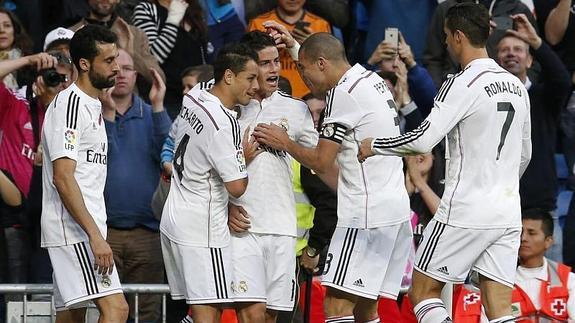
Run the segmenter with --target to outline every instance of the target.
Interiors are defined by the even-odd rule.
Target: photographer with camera
[[[0,151],[0,169],[13,183],[21,195],[20,206],[0,198],[0,222],[5,241],[7,253],[6,258],[0,261],[7,264],[8,275],[7,281],[11,283],[24,283],[29,282],[28,267],[32,246],[37,245],[30,239],[35,237],[33,227],[39,227],[39,219],[31,219],[29,210],[34,200],[40,199],[39,194],[33,193],[33,176],[41,176],[41,172],[35,171],[35,167],[42,164],[41,155],[38,151],[41,131],[45,108],[56,95],[60,91],[70,84],[72,75],[72,67],[70,57],[55,51],[53,55],[42,53],[23,57],[12,60],[0,61],[0,79],[12,72],[28,67],[32,70],[35,76],[26,87],[24,96],[24,91],[15,92],[7,88],[5,84],[0,81]],[[42,267],[42,271],[47,272],[45,265],[36,267]],[[48,272],[44,276],[52,274]]]

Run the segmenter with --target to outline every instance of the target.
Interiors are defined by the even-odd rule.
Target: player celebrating
[[[106,241],[106,216],[103,193],[107,171],[107,138],[98,97],[104,88],[113,87],[119,67],[116,61],[118,54],[115,34],[101,26],[89,25],[76,32],[70,43],[71,57],[79,72],[78,81],[58,94],[46,111],[42,138],[43,158],[46,162],[43,168],[42,246],[48,250],[53,268],[55,305],[57,312],[56,321],[60,323],[67,322],[84,322],[86,302],[93,299],[100,312],[100,322],[118,323],[127,321],[128,307],[123,295],[117,272],[114,268],[112,251]]]
[[[325,302],[326,322],[379,322],[377,314],[377,298],[381,296],[395,299],[398,294],[409,251],[412,234],[409,222],[409,204],[403,178],[401,158],[381,156],[361,165],[357,160],[358,146],[357,140],[377,134],[381,136],[397,136],[400,132],[392,95],[382,79],[359,65],[349,66],[343,46],[335,37],[326,33],[317,33],[307,38],[300,48],[298,65],[302,78],[317,97],[327,94],[326,114],[318,145],[314,148],[306,148],[291,140],[285,130],[275,125],[259,124],[253,132],[259,143],[288,153],[301,163],[317,172],[327,183],[338,190],[338,224],[331,242],[322,283],[328,287]],[[389,108],[381,109],[381,102],[388,102]],[[339,178],[335,162],[336,158],[339,165]]]
[[[284,151],[255,145],[257,157],[248,165],[250,183],[244,195],[238,199],[232,199],[232,203],[241,207],[241,213],[236,206],[230,206],[230,228],[237,232],[232,237],[234,273],[233,290],[238,307],[240,321],[247,323],[264,322],[267,307],[267,322],[276,322],[277,311],[292,311],[297,295],[295,272],[296,264],[295,244],[297,235],[295,205],[292,180],[291,157]],[[272,123],[284,128],[290,137],[308,148],[317,145],[318,135],[314,127],[311,114],[305,103],[278,90],[280,66],[278,50],[272,37],[260,31],[252,31],[244,36],[241,42],[258,52],[258,78],[259,88],[253,101],[241,108],[239,123],[243,132],[253,129],[259,123]],[[242,216],[246,212],[249,219]],[[246,156],[253,153],[246,151]]]
[[[463,283],[469,271],[473,270],[479,273],[482,298],[490,322],[502,323],[515,321],[511,315],[511,295],[514,281],[521,230],[519,179],[528,164],[531,154],[529,100],[527,91],[521,81],[503,69],[486,54],[485,45],[490,29],[488,12],[481,4],[461,3],[449,9],[446,16],[444,30],[447,36],[446,43],[451,54],[461,65],[462,71],[444,82],[435,99],[435,106],[429,116],[417,129],[402,136],[363,140],[361,144],[360,161],[372,155],[398,156],[428,152],[447,134],[449,156],[444,194],[436,214],[423,233],[424,238],[417,252],[410,297],[419,322],[442,322],[451,321],[439,296],[445,282]]]
[[[223,303],[233,302],[230,286],[233,279],[232,271],[229,229],[227,223],[228,193],[236,199],[243,194],[248,184],[239,125],[236,119],[236,112],[232,110],[236,104],[248,104],[258,88],[257,77],[257,54],[246,45],[232,44],[221,49],[214,63],[215,84],[211,90],[189,94],[184,98],[182,110],[176,120],[176,148],[171,185],[160,224],[162,248],[172,299],[185,299],[192,309],[192,319],[197,322],[216,322]]]

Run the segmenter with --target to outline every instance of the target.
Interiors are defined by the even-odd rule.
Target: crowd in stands
[[[70,59],[68,44],[75,31],[88,24],[104,25],[118,36],[120,70],[115,85],[100,98],[109,143],[105,197],[108,219],[108,239],[122,283],[166,283],[160,245],[159,220],[172,172],[177,165],[173,160],[175,143],[170,127],[180,110],[183,96],[198,83],[206,83],[213,78],[212,62],[218,50],[228,43],[238,41],[249,30],[269,31],[264,22],[273,20],[286,27],[300,44],[313,33],[330,32],[343,41],[350,64],[358,63],[378,73],[392,90],[402,132],[413,130],[430,114],[441,83],[461,69],[450,57],[445,44],[444,19],[448,9],[461,0],[55,0],[0,0],[0,283],[52,283],[51,265],[46,251],[40,248],[41,181],[43,160],[39,146],[45,109],[59,92],[74,82],[77,73]],[[518,270],[520,297],[539,297],[537,288],[524,282],[533,277],[545,281],[552,279],[543,273],[534,274],[528,269],[551,266],[557,273],[557,283],[570,293],[573,287],[573,279],[566,266],[575,266],[575,200],[557,199],[560,193],[575,190],[575,0],[473,0],[487,7],[492,18],[508,18],[511,30],[500,25],[505,19],[493,19],[493,29],[487,45],[490,56],[506,70],[521,80],[528,90],[531,107],[532,160],[521,180],[520,195],[528,232],[540,239],[536,258],[524,250]],[[410,197],[416,247],[421,230],[432,218],[443,194],[445,164],[449,153],[441,143],[429,154],[404,158],[405,181]],[[297,176],[294,194],[307,194],[309,208],[324,222],[310,238],[310,245],[325,252],[332,230],[336,196],[305,168],[295,164]],[[300,75],[292,53],[280,48],[280,89],[307,102],[316,123],[321,123],[325,101],[312,95]],[[139,319],[154,323],[160,318],[161,297],[144,296],[139,299]],[[567,311],[556,317],[575,319],[575,298],[563,297]],[[400,29],[397,45],[385,40],[385,30],[391,26]],[[382,322],[398,322],[391,313],[399,315],[400,304],[396,309],[383,311]],[[186,306],[169,304],[183,310],[167,320],[177,322],[185,315]],[[562,178],[557,175],[557,164],[566,165],[569,174]],[[551,305],[547,299],[533,301],[534,308]],[[312,267],[317,265],[305,253],[301,256]],[[303,230],[310,230],[312,222],[297,224]],[[130,316],[134,317],[134,301],[129,298]],[[469,297],[475,291],[462,291],[461,298]],[[4,306],[0,304],[0,322],[4,321]],[[522,244],[535,243],[524,234]],[[480,311],[469,314],[480,319]],[[278,322],[291,321],[280,316]]]

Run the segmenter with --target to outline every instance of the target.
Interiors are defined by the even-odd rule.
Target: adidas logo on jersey
[[[444,266],[439,268],[436,270],[446,275],[449,275],[449,272],[447,266]]]
[[[354,286],[361,287],[362,287],[362,288],[366,286],[364,286],[361,278],[358,279],[354,282],[353,283]]]

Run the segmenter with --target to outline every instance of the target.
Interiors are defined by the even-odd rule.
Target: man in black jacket
[[[497,48],[497,59],[499,64],[508,71],[518,77],[526,86],[530,98],[531,110],[531,125],[532,157],[529,165],[520,181],[520,192],[522,209],[538,208],[550,213],[556,209],[556,197],[558,190],[558,181],[556,173],[554,156],[556,147],[560,113],[570,92],[571,84],[570,75],[555,52],[540,38],[525,16],[521,15],[514,15],[515,29],[499,41]],[[541,66],[540,82],[532,83],[527,74],[527,69],[531,66],[533,59],[537,60]],[[561,245],[561,233],[556,232],[555,240],[557,247]],[[556,256],[552,256],[553,260],[560,261],[560,252]]]

